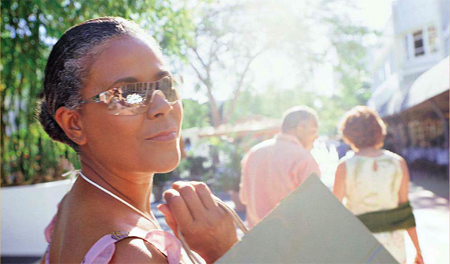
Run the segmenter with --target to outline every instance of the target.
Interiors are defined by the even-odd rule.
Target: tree
[[[244,9],[242,5],[227,5],[212,3],[210,4],[205,4],[201,10],[201,18],[196,28],[194,41],[188,45],[191,56],[190,65],[195,72],[200,82],[206,87],[206,91],[209,102],[212,125],[216,126],[227,122],[230,115],[232,113],[244,84],[244,80],[254,59],[260,55],[267,48],[263,47],[256,48],[244,44],[251,33],[247,31],[240,20],[243,16]],[[225,82],[233,87],[233,98],[230,109],[224,114],[220,114],[220,106],[214,94],[214,90],[217,80],[217,76],[214,76],[217,71],[227,72],[226,76],[230,79]]]
[[[187,42],[192,35],[193,26],[192,17],[185,1],[140,1],[118,0],[114,1],[104,0],[95,1],[75,0],[34,0],[20,1],[1,1],[1,99],[1,149],[2,161],[1,165],[2,185],[25,182],[43,181],[45,175],[50,176],[61,172],[56,172],[51,168],[56,168],[61,157],[64,156],[77,165],[77,155],[70,149],[62,144],[53,142],[42,129],[36,120],[36,112],[42,87],[42,81],[47,57],[52,46],[65,30],[74,25],[87,19],[106,15],[123,17],[134,20],[149,31],[160,42],[164,53],[170,56],[179,57],[186,53],[185,48]]]
[[[199,11],[201,19],[197,24],[194,42],[189,43],[189,63],[197,76],[201,86],[205,88],[210,107],[212,125],[216,126],[229,121],[233,114],[242,91],[251,83],[252,67],[255,61],[270,50],[282,49],[295,50],[295,58],[305,62],[303,66],[312,61],[301,59],[312,53],[307,43],[309,33],[306,29],[307,19],[303,20],[302,11],[298,8],[294,8],[286,1],[277,1],[276,3],[252,1],[246,1],[226,4],[220,3],[204,4]],[[220,103],[226,100],[218,97],[217,92],[221,89],[230,90],[231,97],[225,105]],[[294,2],[290,2],[297,6]]]
[[[208,126],[209,124],[209,113],[208,106],[205,104],[200,104],[196,101],[191,99],[184,99],[183,102],[183,110],[184,108],[183,121],[182,128],[185,129],[195,127],[201,127]]]
[[[239,100],[247,90],[254,95],[262,90],[269,91],[276,97],[289,91],[292,93],[284,99],[288,101],[279,101],[267,100],[285,110],[294,98],[301,99],[293,102],[294,106],[304,102],[314,107],[313,101],[323,106],[319,110],[328,111],[327,117],[333,117],[329,123],[337,121],[337,113],[341,114],[351,106],[364,103],[368,95],[367,88],[364,84],[367,74],[364,63],[366,48],[365,38],[372,32],[354,23],[345,12],[335,12],[339,9],[346,10],[352,9],[352,1],[346,0],[302,1],[264,1],[248,1],[225,4],[218,3],[204,4],[199,8],[201,18],[196,25],[194,42],[188,44],[189,63],[197,76],[203,92],[208,96],[212,126],[216,126],[233,120],[240,114],[240,110],[254,104],[249,100],[256,100],[251,97],[246,100]],[[279,89],[273,82],[258,90],[252,85],[254,72],[252,65],[267,53],[276,55],[281,53],[289,57],[297,69],[295,77],[296,84],[292,87]],[[334,70],[341,75],[339,82],[340,92],[331,100],[310,94],[312,74],[315,67],[328,60],[330,52],[335,52],[338,60]],[[317,49],[317,43],[324,39],[330,44],[328,48]],[[219,98],[219,90],[229,90],[230,98]],[[303,100],[306,93],[311,100]],[[272,58],[266,56],[268,65]],[[281,111],[269,112],[270,116]],[[292,95],[299,93],[299,97]],[[332,109],[339,108],[338,112]],[[327,131],[333,130],[327,127]]]
[[[373,44],[368,41],[379,35],[379,33],[364,26],[359,25],[359,23],[351,18],[348,12],[355,11],[354,1],[346,0],[322,0],[324,8],[320,10],[321,21],[328,26],[328,38],[337,55],[337,63],[333,69],[340,74],[340,96],[343,100],[341,106],[348,109],[356,105],[365,104],[370,97],[368,81],[367,58],[367,52]],[[336,5],[341,5],[341,12],[334,12]]]

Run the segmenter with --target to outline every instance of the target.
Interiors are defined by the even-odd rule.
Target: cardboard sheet
[[[366,227],[350,212],[345,208],[316,176],[311,176],[306,181],[290,194],[266,217],[248,233],[216,263],[398,263],[374,237]]]

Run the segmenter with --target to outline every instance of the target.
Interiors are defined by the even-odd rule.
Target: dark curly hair
[[[361,148],[378,146],[382,145],[386,134],[386,125],[375,111],[366,106],[356,106],[348,112],[345,115],[341,125],[340,130],[345,141],[357,149],[361,149]]]
[[[85,82],[85,78],[89,74],[90,68],[96,57],[103,49],[102,49],[107,42],[119,36],[131,36],[140,37],[144,39],[154,46],[156,52],[160,52],[159,46],[154,39],[144,32],[136,23],[117,17],[104,17],[86,21],[71,28],[65,32],[54,46],[47,61],[44,80],[42,98],[39,114],[39,120],[45,131],[52,139],[66,144],[72,147],[75,151],[79,152],[79,146],[68,137],[56,121],[55,116],[57,109],[63,106],[74,110],[80,107],[80,92]]]

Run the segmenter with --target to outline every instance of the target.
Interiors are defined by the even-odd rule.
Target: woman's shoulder
[[[58,251],[63,252],[68,252],[75,257],[73,262],[78,262],[82,257],[86,263],[95,263],[99,260],[108,259],[115,263],[167,263],[166,252],[165,246],[171,243],[177,243],[177,241],[168,241],[170,234],[161,230],[157,230],[151,223],[146,223],[145,219],[134,213],[126,213],[126,210],[116,210],[111,206],[108,213],[99,208],[97,213],[87,212],[83,209],[77,210],[72,210],[65,208],[59,208],[63,211],[58,222],[65,222],[56,232],[56,239],[51,241],[61,245]],[[61,241],[66,241],[67,243],[60,244]],[[66,216],[71,214],[73,216],[68,218]],[[160,241],[165,241],[165,245]],[[171,253],[172,255],[181,253]],[[66,238],[70,235],[70,239]]]
[[[115,250],[110,262],[108,263],[168,263],[166,256],[151,242],[146,240],[139,237],[134,237],[130,236],[115,243]]]
[[[181,243],[175,236],[165,231],[158,229],[147,231],[137,227],[128,233],[126,239],[123,239],[116,243],[116,248],[112,262],[115,263],[131,263],[129,262],[138,263],[174,263],[179,264],[181,257]]]
[[[74,257],[71,261],[78,262],[89,250],[96,243],[109,234],[119,230],[124,231],[129,231],[132,220],[126,220],[128,217],[117,217],[118,213],[114,208],[116,206],[103,206],[97,205],[93,196],[91,201],[85,199],[81,199],[69,192],[60,203],[56,217],[52,224],[51,232],[49,232],[50,242],[50,256],[55,251],[61,252],[61,255]]]
[[[344,164],[349,161],[351,161],[355,159],[355,155],[353,151],[349,152],[346,152],[348,153],[339,160],[339,165]]]
[[[383,156],[385,156],[386,157],[394,160],[401,163],[405,162],[404,158],[397,154],[388,150],[382,150],[383,152]]]

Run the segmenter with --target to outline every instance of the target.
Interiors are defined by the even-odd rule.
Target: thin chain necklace
[[[92,185],[96,187],[107,194],[116,199],[133,210],[137,213],[143,217],[148,220],[157,227],[157,228],[162,229],[158,222],[149,217],[149,216],[134,206],[116,195],[108,190],[104,188],[88,178],[80,171],[78,171],[78,174],[86,181]]]

